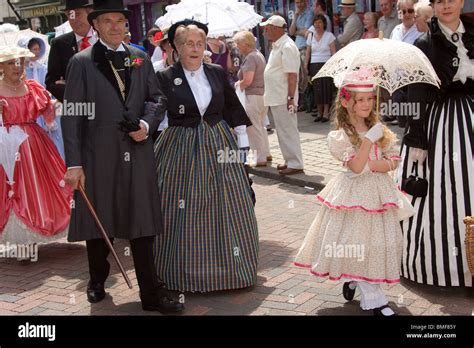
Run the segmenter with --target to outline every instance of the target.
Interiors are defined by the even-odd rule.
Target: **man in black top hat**
[[[94,44],[97,40],[94,31],[89,23],[87,19],[88,14],[93,11],[93,5],[92,0],[66,0],[64,11],[72,28],[72,32],[64,34],[52,40],[48,63],[48,69],[45,82],[47,90],[62,103],[65,87],[65,76],[67,66],[71,57],[78,52]]]
[[[93,25],[99,36],[99,40],[95,45],[80,52],[71,58],[66,74],[65,99],[70,103],[93,103],[95,112],[94,117],[80,117],[83,115],[65,115],[61,120],[65,149],[67,170],[64,180],[75,189],[81,184],[89,197],[110,239],[118,238],[130,240],[131,247],[143,309],[164,312],[179,312],[185,307],[170,298],[163,283],[158,280],[153,255],[153,244],[155,236],[162,232],[161,206],[154,163],[153,142],[149,135],[155,133],[166,108],[166,100],[161,91],[151,63],[146,53],[123,43],[129,11],[123,9],[122,0],[94,0],[94,10],[88,14],[88,21]],[[88,301],[93,303],[101,301],[105,295],[104,284],[109,274],[110,266],[107,260],[109,252],[85,203],[75,191],[75,204],[72,210],[68,241],[86,241],[89,265],[90,279],[87,290]],[[154,101],[154,110],[144,115],[145,101]]]

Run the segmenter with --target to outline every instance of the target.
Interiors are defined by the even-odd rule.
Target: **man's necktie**
[[[83,37],[83,39],[81,41],[80,47],[80,51],[81,51],[91,46],[90,42],[89,41],[90,37]]]
[[[127,52],[119,52],[108,50],[105,55],[107,60],[110,62],[120,90],[123,98],[125,101],[125,61],[128,57]]]

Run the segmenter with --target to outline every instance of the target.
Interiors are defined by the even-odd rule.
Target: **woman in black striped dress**
[[[420,115],[410,120],[403,140],[402,155],[404,160],[399,179],[402,181],[417,171],[418,176],[427,180],[428,188],[426,195],[413,198],[412,202],[418,213],[402,225],[404,236],[404,247],[402,263],[402,276],[419,283],[441,286],[455,286],[472,287],[472,275],[468,269],[466,251],[464,243],[465,233],[463,217],[473,215],[474,197],[474,163],[473,159],[474,139],[473,132],[474,98],[474,19],[461,15],[465,0],[431,0],[435,12],[429,32],[420,37],[415,43],[429,58],[441,81],[441,88],[437,89],[424,83],[410,86],[408,96],[409,102],[416,102],[420,109]]]
[[[180,57],[174,65],[156,74],[162,89],[167,98],[168,127],[160,136],[155,144],[156,165],[162,205],[164,233],[157,237],[155,256],[158,275],[171,290],[204,292],[243,288],[254,285],[257,276],[258,236],[257,223],[248,179],[243,164],[235,154],[241,149],[249,145],[246,136],[246,126],[251,124],[231,85],[223,68],[219,65],[203,63],[207,29],[206,25],[189,20],[174,23],[168,33],[169,41]],[[239,135],[237,140],[230,127]]]

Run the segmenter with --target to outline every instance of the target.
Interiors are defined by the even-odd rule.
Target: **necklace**
[[[23,82],[24,81],[20,80],[19,81],[17,85],[13,85],[8,83],[4,80],[3,79],[3,84],[4,84],[9,87],[13,89],[15,92],[22,86]]]

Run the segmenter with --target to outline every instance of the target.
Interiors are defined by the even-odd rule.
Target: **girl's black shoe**
[[[350,282],[345,282],[343,285],[343,294],[344,298],[348,301],[352,301],[354,297],[355,293],[355,289],[351,289],[349,286]]]
[[[377,308],[374,308],[373,311],[374,316],[398,316],[398,314],[393,311],[393,310],[388,304]],[[383,308],[384,309],[386,308],[390,308],[394,313],[395,314],[388,315],[384,315],[382,312]]]

